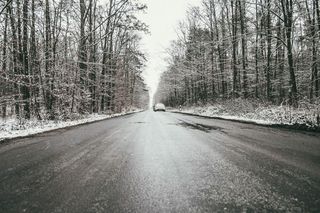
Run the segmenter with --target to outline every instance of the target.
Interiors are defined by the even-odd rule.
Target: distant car
[[[166,110],[165,105],[161,103],[158,103],[154,105],[153,109],[155,112],[160,111],[161,111],[165,112]]]

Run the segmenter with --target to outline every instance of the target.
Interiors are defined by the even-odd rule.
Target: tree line
[[[232,98],[257,99],[276,104],[286,104],[297,107],[301,100],[313,103],[319,101],[320,91],[319,61],[320,27],[320,12],[318,0],[225,0],[203,0],[200,7],[191,7],[185,20],[180,23],[178,31],[178,39],[172,42],[171,47],[168,51],[168,68],[162,76],[158,91],[156,95],[156,99],[172,106],[187,104],[205,103],[221,99]]]
[[[145,5],[140,4],[134,0],[108,0],[104,1],[94,0],[5,0],[0,3],[0,109],[2,117],[13,116],[20,118],[29,119],[33,117],[40,119],[52,119],[67,118],[74,113],[78,114],[118,112],[130,106],[143,107],[148,97],[148,92],[141,76],[146,59],[139,47],[141,33],[147,32],[147,26],[137,18],[137,14],[146,9]]]

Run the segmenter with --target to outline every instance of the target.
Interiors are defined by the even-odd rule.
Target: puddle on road
[[[136,124],[146,124],[146,122],[133,122]]]
[[[189,123],[182,121],[184,122],[177,123],[176,125],[182,126],[187,128],[199,130],[204,132],[208,133],[213,130],[224,132],[222,130],[222,128],[214,126],[207,125],[196,123]]]

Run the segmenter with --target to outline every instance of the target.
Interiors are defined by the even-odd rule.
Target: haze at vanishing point
[[[177,38],[177,30],[179,21],[183,20],[189,7],[192,5],[200,5],[201,1],[202,0],[141,0],[140,3],[145,3],[148,7],[146,13],[141,15],[141,20],[146,23],[149,27],[150,34],[143,35],[142,46],[143,51],[147,54],[147,60],[148,58],[147,66],[143,74],[143,75],[150,90],[150,98],[151,96],[150,105],[153,102],[152,97],[156,91],[161,73],[166,69],[167,64],[165,60],[166,56],[166,49],[170,47],[170,42]]]

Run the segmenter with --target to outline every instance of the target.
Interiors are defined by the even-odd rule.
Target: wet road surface
[[[179,114],[148,111],[77,127],[45,133],[34,137],[16,140],[0,145],[0,212],[264,212],[268,211],[301,212],[320,212],[320,134],[291,131],[226,121],[202,118]]]

